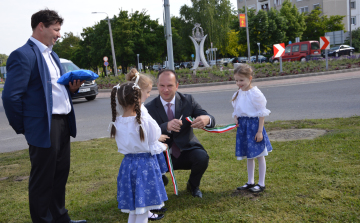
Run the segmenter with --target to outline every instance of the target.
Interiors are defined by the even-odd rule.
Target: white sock
[[[128,223],[135,223],[136,219],[136,215],[134,214],[129,214]]]
[[[266,164],[265,157],[263,156],[256,158],[258,159],[259,171],[259,180],[258,184],[263,187],[265,186],[265,180],[266,168]]]
[[[136,217],[135,223],[147,223],[148,221],[148,212],[143,213],[145,214],[137,214]]]
[[[253,159],[247,159],[247,163],[248,177],[248,184],[254,184],[254,176],[255,164],[255,160]]]
[[[153,216],[153,218],[156,218],[157,217],[157,214],[153,214],[151,211],[148,211],[148,218],[152,217]],[[154,216],[153,215],[154,215]]]

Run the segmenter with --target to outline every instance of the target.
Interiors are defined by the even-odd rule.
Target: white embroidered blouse
[[[267,101],[265,97],[261,91],[260,91],[256,86],[251,88],[251,89],[247,91],[243,91],[240,89],[236,92],[234,94],[232,98],[232,99],[236,96],[237,92],[239,92],[237,97],[233,102],[232,100],[232,104],[234,108],[234,112],[232,114],[233,119],[235,115],[238,117],[244,116],[251,117],[261,117],[268,116],[271,112],[270,110],[266,109],[266,105]]]
[[[165,150],[166,146],[162,143],[158,141],[161,135],[161,129],[153,118],[149,115],[143,115],[143,109],[142,109],[141,122],[145,137],[144,141],[140,141],[139,125],[136,120],[136,116],[122,117],[122,115],[118,116],[115,121],[114,125],[116,129],[115,139],[118,147],[118,152],[124,154],[151,153],[152,155],[159,154]]]

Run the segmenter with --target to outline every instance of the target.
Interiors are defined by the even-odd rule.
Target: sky
[[[94,25],[101,20],[106,18],[107,15],[103,13],[93,14],[90,12],[106,12],[110,18],[119,13],[120,9],[130,11],[142,11],[144,8],[153,20],[159,19],[159,23],[163,24],[163,0],[108,0],[104,1],[94,0],[62,0],[58,1],[42,0],[0,0],[0,54],[4,54],[9,55],[11,52],[25,44],[32,33],[31,24],[31,15],[40,10],[46,8],[57,11],[60,16],[64,18],[64,22],[61,28],[61,34],[72,32],[76,35],[81,35],[83,28],[90,27]],[[170,4],[170,15],[179,16],[180,7],[185,4],[191,6],[191,0],[169,0]],[[236,7],[236,0],[230,0],[233,9]]]

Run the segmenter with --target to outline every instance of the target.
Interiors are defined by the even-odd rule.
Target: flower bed
[[[309,73],[326,72],[326,60],[321,58],[322,59],[314,59],[304,63],[300,62],[291,62],[283,61],[283,72],[280,73],[280,63],[273,64],[271,63],[253,64],[250,65],[254,68],[254,78],[263,78],[267,77],[291,75]],[[180,85],[193,84],[217,82],[231,81],[234,80],[233,75],[233,67],[230,63],[227,67],[220,67],[202,68],[195,71],[188,69],[184,69],[176,70]],[[360,67],[360,56],[352,56],[350,57],[330,58],[328,62],[329,67],[328,71],[337,70],[341,70]],[[124,74],[118,76],[102,77],[96,80],[100,89],[108,89],[120,82],[121,83],[125,82]],[[147,71],[147,74],[156,77],[158,71]]]

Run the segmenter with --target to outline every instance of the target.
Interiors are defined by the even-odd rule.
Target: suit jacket
[[[186,117],[190,116],[195,118],[201,115],[206,115],[210,116],[211,120],[211,127],[215,127],[215,118],[207,113],[195,100],[192,95],[186,94],[182,94],[176,91],[175,98],[175,113],[174,117],[178,120],[182,114],[183,116],[182,120],[183,124],[180,131],[181,132],[176,132],[168,133],[167,128],[168,118],[162,103],[160,99],[160,95],[145,105],[149,113],[152,117],[159,125],[161,129],[162,133],[167,135],[171,138],[166,141],[166,142],[170,148],[174,141],[178,147],[182,150],[190,150],[198,148],[204,149],[196,137],[193,132],[193,128],[191,127],[191,123],[185,120]]]
[[[51,147],[50,136],[53,103],[52,96],[52,87],[50,73],[44,57],[34,42],[28,40],[26,44],[11,53],[7,61],[7,76],[2,95],[3,106],[7,117],[10,124],[17,134],[24,134],[27,141],[30,145],[46,148]],[[68,116],[70,132],[71,137],[76,137],[76,124],[74,111],[70,92],[68,86],[66,86],[71,106],[71,111]],[[63,75],[63,70],[61,66],[59,58],[55,52],[50,53],[60,70],[61,75]]]

